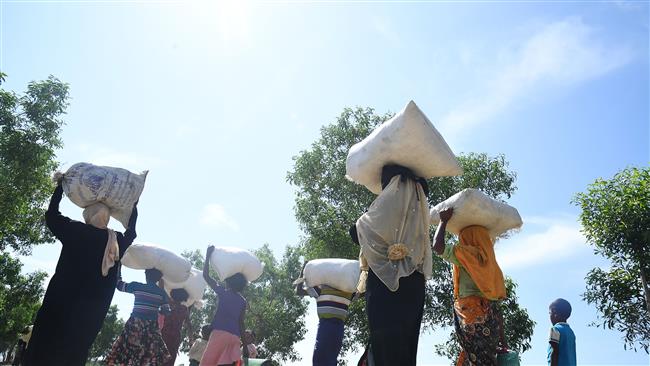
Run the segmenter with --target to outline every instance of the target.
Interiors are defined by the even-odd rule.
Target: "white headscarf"
[[[106,229],[108,232],[108,239],[105,248],[101,266],[101,272],[104,277],[108,275],[108,271],[112,268],[119,259],[119,246],[116,234],[113,230],[106,228],[110,219],[110,209],[105,205],[101,203],[96,203],[85,208],[83,212],[83,216],[86,223],[100,229]]]
[[[430,279],[432,274],[432,255],[429,236],[429,207],[426,196],[421,186],[411,179],[402,180],[400,175],[393,177],[389,183],[371,205],[368,211],[358,219],[356,224],[360,247],[360,264],[362,272],[358,290],[364,292],[368,268],[372,270],[388,289],[395,292],[399,287],[399,279],[410,275],[416,270],[424,274],[426,279]]]

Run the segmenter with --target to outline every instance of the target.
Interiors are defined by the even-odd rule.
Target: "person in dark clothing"
[[[84,218],[87,223],[72,220],[60,213],[59,206],[63,193],[63,189],[59,180],[45,215],[47,227],[62,244],[62,248],[55,272],[48,285],[42,305],[37,314],[32,333],[22,365],[27,366],[54,365],[85,365],[89,349],[101,328],[113,297],[117,281],[117,269],[114,261],[120,259],[136,237],[137,201],[134,205],[127,229],[124,234],[106,228],[110,218],[108,208],[101,204],[91,206],[84,211]]]
[[[388,165],[383,168],[381,177],[382,191],[369,208],[350,230],[351,239],[361,247],[360,262],[362,272],[359,291],[365,290],[366,308],[369,331],[369,347],[360,363],[375,366],[416,365],[418,340],[423,312],[425,295],[425,281],[432,275],[432,256],[428,232],[429,228],[429,208],[427,198],[427,185],[425,180],[417,176],[408,168],[395,165]]]

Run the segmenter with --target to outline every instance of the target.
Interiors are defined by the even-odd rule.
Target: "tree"
[[[650,345],[650,252],[647,247],[650,242],[650,168],[628,168],[619,172],[610,180],[598,179],[587,188],[586,192],[577,194],[572,202],[581,208],[580,220],[583,232],[588,242],[594,246],[594,252],[610,260],[612,267],[608,270],[597,268],[592,269],[585,278],[587,286],[583,299],[597,308],[602,323],[597,325],[605,328],[618,330],[624,333],[625,348],[630,347],[635,349],[639,344],[647,354]]]
[[[118,309],[117,305],[111,305],[108,311],[99,333],[98,334],[89,351],[89,356],[88,354],[89,361],[97,362],[104,359],[110,353],[113,343],[123,330],[125,321],[118,317]]]
[[[18,259],[11,258],[10,254],[0,252],[0,354],[6,356],[16,343],[20,334],[30,325],[33,324],[36,314],[40,306],[40,300],[44,292],[43,284],[47,274],[44,272],[39,271],[24,275],[21,274],[22,265]]]
[[[260,278],[248,285],[243,294],[250,306],[246,313],[246,327],[252,329],[256,332],[258,345],[258,353],[261,358],[269,358],[281,363],[300,360],[300,356],[294,348],[294,344],[303,339],[306,332],[304,321],[307,306],[306,301],[296,296],[292,284],[293,280],[299,277],[302,266],[299,250],[290,246],[286,247],[284,255],[279,262],[275,257],[267,244],[254,252],[264,265],[264,271]],[[211,321],[219,302],[213,291],[209,290],[204,298],[205,303],[202,308],[192,312],[191,319],[194,328],[199,329],[201,325]],[[203,268],[204,258],[200,251],[196,250],[192,252],[184,252],[183,256],[189,259],[195,268]]]
[[[286,180],[297,188],[295,206],[296,218],[304,234],[301,245],[307,259],[332,257],[358,259],[359,248],[349,239],[348,228],[360,217],[375,198],[374,194],[362,186],[345,179],[345,161],[350,147],[365,137],[377,126],[389,118],[391,114],[377,115],[372,108],[346,108],[334,123],[322,127],[320,136],[308,150],[302,151],[295,157],[293,170],[288,173]],[[428,180],[430,191],[428,198],[429,204],[436,204],[465,188],[476,188],[497,199],[509,198],[516,189],[515,184],[516,174],[508,169],[508,163],[503,155],[492,157],[485,154],[470,153],[461,155],[457,158],[465,173],[456,177],[433,178]],[[433,280],[427,282],[425,305],[423,320],[424,329],[429,330],[452,325],[453,287],[451,279],[451,266],[434,256]],[[515,284],[511,283],[509,297],[504,303],[506,323],[513,324],[516,318],[522,327],[513,327],[506,333],[508,342],[522,352],[530,348],[529,342],[534,323],[528,317],[527,312],[519,307],[516,301]],[[346,328],[343,351],[355,349],[368,338],[367,320],[363,310],[365,305],[363,299],[352,305]],[[447,348],[456,346],[456,338],[451,338],[439,351],[444,353]]]
[[[55,150],[61,146],[59,135],[63,122],[61,118],[68,105],[68,85],[51,76],[46,81],[30,82],[23,96],[0,88],[0,250],[11,248],[22,254],[29,254],[33,245],[51,242],[53,238],[44,223],[45,205],[54,187],[50,179],[52,172],[56,169]],[[0,86],[7,76],[0,72]]]

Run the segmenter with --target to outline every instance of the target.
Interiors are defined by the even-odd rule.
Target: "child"
[[[550,331],[548,354],[548,366],[576,366],[576,352],[575,337],[574,333],[570,327],[566,322],[571,314],[571,306],[569,302],[560,298],[550,304],[549,309],[550,319],[553,325]]]
[[[314,287],[304,288],[301,280],[296,280],[296,293],[300,296],[308,295],[316,298],[319,321],[312,361],[313,366],[336,366],[339,353],[341,349],[344,333],[344,323],[348,315],[348,307],[352,300],[356,298],[355,294],[346,292],[324,285]],[[303,273],[301,273],[301,278],[303,278]]]
[[[168,298],[164,290],[155,284],[162,278],[162,273],[156,269],[149,269],[145,270],[146,284],[135,282],[126,283],[121,280],[121,264],[118,268],[118,276],[117,287],[118,291],[133,293],[135,297],[133,310],[130,317],[126,323],[123,331],[113,344],[111,351],[106,360],[108,365],[141,365],[158,366],[163,364],[170,356],[159,329],[157,320],[159,311],[165,313],[169,312]]]
[[[257,349],[255,345],[256,340],[256,336],[255,332],[249,329],[247,329],[244,333],[244,339],[247,344],[248,359],[249,358],[251,358],[256,359],[258,355]]]
[[[199,366],[204,352],[208,343],[208,341],[212,329],[210,324],[206,324],[201,329],[201,338],[197,339],[192,345],[188,353],[189,361],[189,366]]]
[[[239,361],[242,356],[240,346],[246,347],[247,343],[243,336],[245,313],[247,305],[246,299],[240,294],[247,284],[247,280],[242,273],[237,273],[225,279],[226,286],[219,285],[210,275],[210,259],[215,247],[210,245],[207,250],[203,271],[203,276],[208,285],[214,290],[218,298],[218,306],[212,322],[212,331],[210,335],[208,344],[203,355],[200,365],[205,366],[230,365]]]

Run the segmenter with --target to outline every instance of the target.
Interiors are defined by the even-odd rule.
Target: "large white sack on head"
[[[242,273],[248,281],[253,281],[260,277],[263,271],[263,265],[255,255],[248,251],[243,249],[230,247],[216,247],[210,259],[212,266],[215,270],[222,281],[231,276],[237,273]]]
[[[161,271],[164,277],[173,282],[180,283],[186,281],[190,275],[191,268],[191,263],[186,259],[167,249],[157,245],[148,243],[140,243],[136,244],[132,244],[126,251],[121,261],[124,266],[134,269],[150,269],[155,268]]]
[[[435,206],[431,210],[431,224],[436,225],[440,222],[439,212],[451,207],[454,209],[453,216],[447,224],[447,231],[451,232],[458,235],[463,228],[473,225],[479,225],[487,228],[491,236],[494,238],[501,236],[511,230],[520,228],[523,223],[518,211],[513,207],[490,197],[479,190],[468,188],[458,193]]]
[[[148,171],[138,174],[134,174],[122,168],[99,166],[87,163],[77,163],[70,167],[64,176],[62,184],[66,195],[75,204],[83,208],[98,202],[102,202],[111,209],[111,216],[120,222],[126,228],[132,211],[133,205],[139,198],[144,188],[146,178]]]
[[[441,135],[414,102],[410,101],[404,109],[378,127],[367,137],[350,148],[346,163],[346,178],[363,185],[376,194],[381,193],[381,174],[384,165],[395,164],[409,168],[417,175],[424,178],[430,178],[436,176],[455,176],[463,173],[455,156]]]
[[[307,287],[312,287],[320,285],[326,285],[345,292],[355,292],[358,284],[360,273],[359,260],[353,260],[333,258],[311,260],[307,263],[304,270],[304,276]]]
[[[165,289],[169,296],[171,296],[171,290],[181,288],[186,290],[189,296],[187,301],[181,303],[186,306],[196,305],[199,309],[202,305],[202,300],[205,288],[206,288],[207,284],[203,278],[202,272],[192,267],[189,278],[183,282],[175,282],[164,276],[163,277]]]

